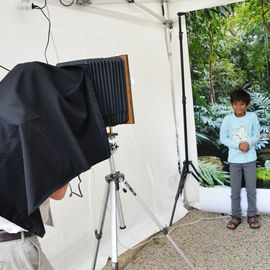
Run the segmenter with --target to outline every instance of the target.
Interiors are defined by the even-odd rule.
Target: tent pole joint
[[[171,20],[165,20],[163,24],[164,24],[166,28],[173,29],[173,24],[175,23]]]

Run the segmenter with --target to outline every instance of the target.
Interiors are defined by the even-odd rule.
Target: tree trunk
[[[216,102],[215,93],[214,85],[213,74],[213,65],[212,61],[213,57],[213,39],[210,30],[210,47],[209,64],[209,72],[210,94],[210,100],[212,104]],[[210,29],[211,31],[211,28]]]

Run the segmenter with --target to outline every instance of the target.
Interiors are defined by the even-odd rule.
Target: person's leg
[[[229,164],[230,174],[231,196],[231,209],[232,215],[241,218],[241,207],[240,203],[241,201],[240,194],[241,190],[242,174],[242,165],[240,164],[235,163],[231,163]]]
[[[3,242],[0,242],[0,270],[20,270],[24,269],[25,270],[53,270],[53,268],[40,248],[38,240],[35,236],[31,237],[28,237],[24,239],[15,240]]]
[[[33,247],[32,248],[36,250],[36,252],[38,255],[38,270],[53,270],[53,268],[49,261],[48,260],[46,256],[42,250],[38,239],[36,236],[32,236],[34,237],[29,237],[27,240],[29,241],[29,245]],[[36,264],[36,259],[35,259],[31,261],[29,262],[35,264]]]
[[[256,161],[252,162],[250,162],[245,164],[243,167],[245,178],[246,187],[248,204],[247,216],[247,221],[252,229],[257,229],[261,226],[260,225],[257,219],[256,195]]]
[[[257,212],[256,201],[256,161],[252,162],[250,162],[243,165],[243,169],[245,178],[245,182],[247,195],[248,206],[247,213],[248,216],[256,216]]]

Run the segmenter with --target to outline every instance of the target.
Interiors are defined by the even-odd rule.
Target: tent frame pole
[[[187,135],[187,116],[186,103],[185,80],[184,64],[183,47],[183,41],[182,20],[182,16],[186,16],[186,13],[180,12],[176,14],[179,16],[178,17],[179,27],[179,33],[180,55],[181,75],[182,97],[183,118],[184,136],[185,159],[183,162],[183,167],[181,173],[180,179],[177,190],[169,225],[172,226],[177,203],[180,195],[182,195],[182,194],[186,180],[188,174],[192,174],[193,177],[198,181],[200,181],[201,176],[195,167],[193,163],[189,158],[188,133]],[[193,171],[190,170],[190,166],[192,167]],[[187,203],[185,203],[185,206],[188,207]]]
[[[178,170],[180,175],[181,173],[180,157],[179,140],[179,135],[177,126],[177,122],[176,101],[176,97],[174,83],[174,78],[173,61],[172,57],[171,38],[172,40],[171,35],[173,28],[173,21],[169,19],[168,3],[168,0],[162,0],[162,10],[165,21],[164,25],[165,37],[167,53],[169,63],[170,71],[171,92],[172,97],[173,115],[175,128],[176,148],[177,152],[178,164]]]
[[[158,14],[147,7],[146,6],[136,2],[135,0],[127,0],[129,4],[130,3],[131,3],[140,8],[157,19],[163,23],[164,23],[164,21],[163,17]]]

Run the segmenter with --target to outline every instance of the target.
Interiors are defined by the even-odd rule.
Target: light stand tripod
[[[163,227],[158,220],[144,202],[125,179],[124,174],[116,171],[113,157],[113,153],[117,150],[118,146],[116,143],[111,143],[110,141],[111,156],[109,160],[111,169],[111,174],[107,175],[105,178],[108,185],[105,191],[104,200],[102,209],[103,209],[101,216],[99,225],[99,229],[95,231],[95,234],[97,241],[92,268],[92,270],[95,270],[99,247],[102,236],[102,232],[104,224],[108,202],[109,195],[110,197],[111,226],[111,234],[112,254],[111,258],[112,264],[112,270],[118,270],[118,251],[117,244],[118,240],[117,231],[117,212],[119,217],[120,223],[120,229],[125,229],[126,227],[124,223],[123,215],[120,197],[119,192],[119,185],[122,181],[126,188],[122,189],[126,192],[128,189],[136,199],[145,211],[153,221],[163,233],[176,250],[185,261],[189,265],[190,269],[195,270],[195,268],[188,259],[181,249],[177,245],[168,233],[167,227]],[[109,140],[113,139],[118,134],[114,133],[109,135]]]
[[[179,31],[180,53],[181,75],[182,95],[183,113],[184,135],[185,158],[183,162],[183,166],[178,187],[172,212],[169,225],[171,226],[172,225],[175,212],[178,199],[183,190],[185,184],[186,178],[189,173],[191,173],[196,180],[199,181],[200,175],[193,164],[189,159],[188,148],[187,122],[186,103],[185,82],[184,68],[183,47],[183,36],[182,27],[181,16],[185,16],[185,13],[178,12],[180,13],[176,14],[178,15],[179,27]],[[190,171],[190,166],[192,167],[193,171]]]

